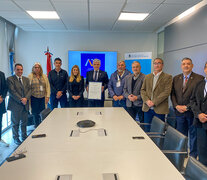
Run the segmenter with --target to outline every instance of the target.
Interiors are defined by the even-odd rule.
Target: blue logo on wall
[[[101,61],[101,65],[100,70],[105,71],[105,54],[97,54],[85,53],[81,53],[81,74],[83,77],[87,77],[86,76],[87,71],[89,71],[93,70],[93,60],[95,59],[99,59]]]

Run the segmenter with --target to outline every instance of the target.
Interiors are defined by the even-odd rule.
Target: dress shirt
[[[186,76],[183,74],[183,86],[184,88],[185,80]],[[187,76],[187,80],[189,80],[191,74],[190,72]]]
[[[22,84],[23,86],[22,76],[20,77],[16,75],[16,76],[19,82],[19,78],[20,79]]]
[[[99,80],[98,79],[99,70],[95,71],[95,69],[93,75],[93,80],[95,81]],[[97,79],[95,79],[96,73],[97,71]]]
[[[207,76],[205,79],[206,82],[204,90],[204,98],[206,96],[207,90]]]

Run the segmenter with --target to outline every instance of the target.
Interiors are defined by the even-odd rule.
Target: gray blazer
[[[146,76],[142,73],[141,72],[136,82],[133,91],[132,88],[132,79],[134,75],[132,74],[128,75],[125,79],[124,94],[125,99],[126,97],[126,106],[128,107],[132,107],[132,105],[140,107],[142,107],[143,102],[141,97],[140,90],[141,92],[141,88],[145,77]],[[131,93],[132,94],[138,97],[138,99],[134,102],[132,103],[128,98],[128,97]]]
[[[21,99],[23,95],[22,94],[22,86],[16,76],[17,75],[14,75],[7,78],[7,80],[9,93],[9,97],[8,108],[6,109],[13,111],[13,112],[17,112],[19,111],[21,112],[24,108],[27,112],[29,109],[29,101],[31,94],[31,89],[30,82],[28,78],[23,76],[22,77],[24,92],[24,97],[28,100],[26,105],[24,105],[21,103]]]

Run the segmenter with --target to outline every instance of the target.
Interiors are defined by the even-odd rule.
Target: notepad
[[[58,175],[56,179],[57,180],[72,180],[72,175]]]
[[[118,177],[119,176],[115,173],[104,173],[103,176],[103,180],[119,180]]]

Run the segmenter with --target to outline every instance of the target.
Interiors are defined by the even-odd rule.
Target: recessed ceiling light
[[[142,21],[150,14],[148,13],[121,13],[118,20],[122,20],[137,21]]]
[[[181,14],[178,16],[178,18],[179,20],[190,14],[195,11],[195,6],[185,11]]]
[[[57,11],[27,11],[27,13],[33,17],[35,19],[60,19],[57,13],[55,12]]]

